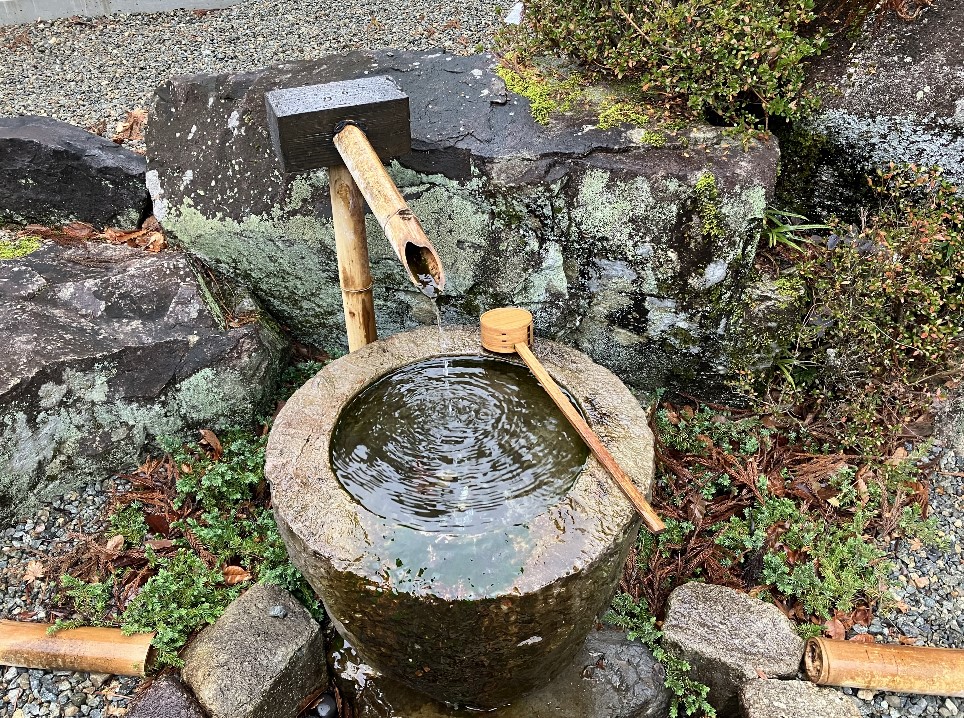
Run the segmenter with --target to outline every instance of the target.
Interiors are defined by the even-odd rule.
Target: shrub
[[[824,38],[817,32],[806,34],[815,19],[812,0],[785,0],[775,3],[759,0],[596,0],[585,1],[530,0],[521,26],[507,39],[526,52],[561,52],[591,71],[634,81],[653,101],[684,106],[697,116],[717,116],[727,123],[746,124],[775,117],[797,118],[811,105],[803,91],[805,76],[804,61],[820,53]]]

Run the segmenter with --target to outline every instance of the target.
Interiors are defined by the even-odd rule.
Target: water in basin
[[[566,495],[587,460],[588,449],[529,371],[519,364],[478,356],[433,357],[396,369],[369,385],[347,404],[340,415],[331,444],[332,469],[339,482],[354,500],[376,515],[402,526],[423,531],[456,532],[464,535],[520,526]]]

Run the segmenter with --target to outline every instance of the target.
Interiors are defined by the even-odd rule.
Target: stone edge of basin
[[[326,547],[353,544],[361,551],[367,544],[365,533],[381,520],[356,503],[339,484],[330,467],[329,442],[342,407],[363,388],[386,373],[419,360],[440,355],[483,355],[506,359],[481,350],[477,328],[446,328],[443,338],[435,327],[425,327],[393,336],[331,362],[291,397],[276,419],[266,451],[266,474],[272,486],[273,506],[280,523],[316,551],[338,561]],[[650,495],[654,472],[653,441],[645,410],[616,376],[583,353],[555,342],[537,340],[534,350],[552,375],[577,399],[589,423],[644,494]],[[611,477],[591,456],[567,496],[529,524],[548,523],[559,519],[559,510],[578,517],[574,524],[591,522],[594,526],[584,552],[587,564],[622,538],[638,516]],[[543,587],[538,576],[522,575],[510,591],[525,592]],[[580,571],[580,566],[572,566],[553,572],[556,578]],[[549,550],[543,556],[531,555],[527,558],[552,563],[553,557]]]

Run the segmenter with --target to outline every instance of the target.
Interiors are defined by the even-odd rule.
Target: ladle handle
[[[666,528],[663,522],[629,476],[624,472],[596,434],[571,403],[526,344],[516,343],[515,349],[557,406],[576,430],[595,456],[611,475],[638,512],[649,530],[655,534],[661,533]]]

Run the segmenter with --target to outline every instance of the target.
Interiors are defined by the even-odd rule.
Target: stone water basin
[[[431,426],[433,440],[446,444],[445,402],[467,402],[454,384],[447,400],[439,390],[439,412],[425,417],[434,404],[422,402],[399,426],[400,440],[379,454],[371,439],[382,430],[380,413],[365,407],[365,397],[382,383],[392,389],[389,374],[424,361],[438,374],[438,357],[452,357],[472,368],[506,369],[505,358],[482,351],[477,329],[447,329],[443,335],[433,326],[397,335],[333,361],[297,391],[278,416],[268,441],[266,469],[279,528],[293,560],[321,597],[337,630],[374,669],[414,689],[451,704],[481,708],[495,708],[544,685],[568,665],[609,600],[639,526],[637,515],[604,469],[577,442],[562,438],[550,451],[538,452],[538,442],[509,441],[496,448],[538,466],[547,465],[552,476],[536,471],[500,501],[490,474],[499,470],[499,460],[477,466],[475,475],[460,477],[434,470],[432,445],[405,446],[420,441],[409,425],[420,414]],[[644,410],[618,378],[580,352],[552,342],[536,341],[535,352],[644,493],[650,493],[653,474],[653,445]],[[407,492],[404,483],[385,483],[385,491],[377,490],[387,463],[399,454],[425,467]],[[563,428],[518,378],[525,406],[533,405],[529,428],[548,442],[545,432]],[[518,401],[510,390],[493,419],[499,431],[511,432],[520,420]],[[367,443],[361,458],[371,460],[369,473],[355,465],[357,482],[346,476],[346,458],[354,445]],[[462,487],[451,501],[443,496],[443,480]],[[478,452],[469,436],[452,440]],[[365,421],[373,424],[372,435],[364,437]],[[416,486],[430,480],[423,497]]]

